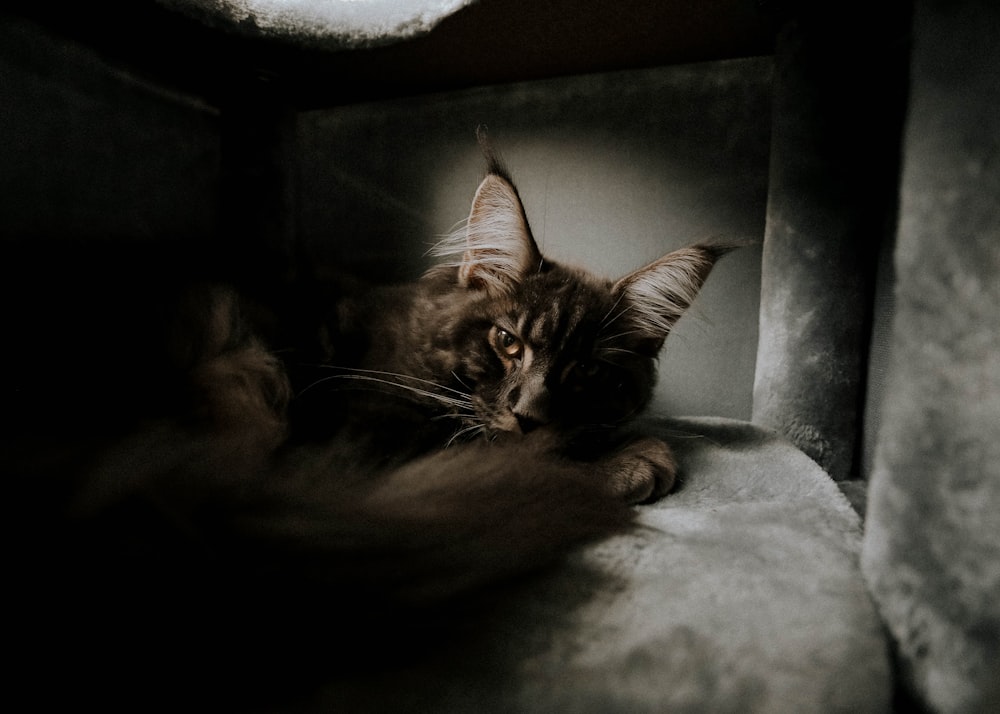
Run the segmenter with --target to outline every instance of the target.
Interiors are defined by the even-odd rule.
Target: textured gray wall
[[[764,229],[770,121],[770,60],[748,59],[481,88],[455,93],[338,108],[304,114],[299,120],[301,235],[313,259],[389,281],[418,274],[426,264],[425,253],[430,244],[464,218],[484,165],[473,132],[483,123],[510,166],[540,246],[549,257],[617,277],[681,245],[715,237],[760,240]],[[714,272],[691,313],[679,323],[663,352],[657,410],[749,419],[757,338],[760,247],[750,247],[726,257]]]

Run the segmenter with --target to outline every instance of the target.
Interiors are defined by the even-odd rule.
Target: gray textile
[[[904,104],[906,16],[887,7],[861,24],[839,5],[803,4],[799,20],[787,23],[779,34],[775,55],[770,172],[761,282],[760,326],[753,400],[753,421],[783,433],[838,481],[856,477],[861,473],[857,457],[869,341],[871,302],[876,283],[875,266],[881,240],[891,233],[897,194],[899,139]]]
[[[446,17],[474,0],[229,0],[156,0],[162,5],[188,14],[211,26],[251,36],[291,39],[303,45],[312,45],[334,50],[388,44],[426,34]]]
[[[316,711],[334,705],[349,711],[690,712],[876,712],[889,710],[891,678],[884,632],[861,578],[858,561],[861,532],[859,520],[832,480],[802,452],[769,431],[735,420],[701,418],[661,421],[650,426],[676,446],[684,480],[680,490],[655,505],[644,507],[639,526],[631,532],[591,546],[558,571],[515,587],[489,617],[476,619],[466,636],[429,660],[372,677],[331,684],[315,704]]]
[[[904,683],[915,697],[941,712],[1000,711],[1000,191],[998,140],[1000,133],[1000,62],[994,49],[1000,41],[1000,6],[986,2],[918,3],[896,259],[896,311],[891,339],[891,354],[869,496],[863,559],[864,571],[889,629],[898,643]]]

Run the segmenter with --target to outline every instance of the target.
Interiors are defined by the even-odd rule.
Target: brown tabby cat
[[[360,438],[387,431],[376,425],[388,422],[386,394],[397,409],[409,410],[415,418],[404,420],[410,442],[422,437],[422,449],[446,447],[476,438],[524,437],[540,429],[566,449],[599,441],[647,406],[655,380],[655,360],[670,329],[691,303],[716,261],[730,246],[697,245],[674,252],[615,282],[543,258],[532,236],[517,190],[502,163],[487,147],[490,171],[477,190],[465,228],[437,247],[436,254],[445,260],[415,284],[377,290],[340,301],[331,330],[331,374],[317,379],[307,390],[339,389],[368,386],[383,396],[376,401],[369,393],[358,399],[341,399],[349,404],[348,426],[365,425]],[[669,492],[675,477],[669,451],[661,441],[647,438],[631,442],[618,455],[590,450],[615,460],[601,477],[608,492],[634,504]],[[397,452],[399,434],[391,433]],[[367,412],[373,424],[361,419]],[[313,411],[310,421],[322,418]]]
[[[49,501],[32,519],[45,544],[41,570],[28,579],[42,592],[65,594],[38,627],[60,642],[49,657],[87,673],[79,691],[122,692],[170,683],[172,693],[209,682],[230,698],[229,686],[278,682],[355,663],[367,653],[380,661],[414,629],[414,611],[448,622],[453,596],[542,565],[579,543],[627,525],[634,504],[664,495],[674,484],[675,468],[669,447],[656,437],[630,435],[622,428],[650,399],[658,353],[669,331],[691,302],[726,246],[702,245],[678,250],[614,282],[550,261],[539,253],[513,181],[499,160],[488,151],[489,171],[475,195],[466,228],[438,249],[442,262],[417,283],[341,297],[322,328],[328,361],[315,369],[293,364],[291,382],[281,361],[250,333],[233,292],[218,288],[184,289],[168,323],[170,377],[148,381],[172,408],[148,415],[100,451],[56,452],[21,472]],[[89,650],[97,642],[115,657]],[[42,422],[60,423],[46,408]]]

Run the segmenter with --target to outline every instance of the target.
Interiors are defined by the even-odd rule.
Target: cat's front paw
[[[666,495],[673,488],[676,478],[677,467],[671,450],[663,441],[645,436],[628,444],[609,458],[607,463],[608,483],[614,496],[624,499],[630,503],[648,503]]]

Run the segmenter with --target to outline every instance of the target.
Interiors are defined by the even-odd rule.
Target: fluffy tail
[[[266,689],[355,664],[367,655],[379,658],[413,640],[427,618],[446,624],[463,597],[552,562],[577,544],[615,531],[630,522],[632,510],[610,492],[603,471],[561,459],[540,432],[514,448],[480,443],[462,445],[387,469],[363,468],[345,444],[285,449],[283,411],[289,390],[276,360],[251,337],[239,333],[229,296],[213,295],[198,320],[212,337],[195,348],[176,347],[189,377],[188,411],[185,418],[147,422],[103,453],[74,479],[74,497],[46,524],[46,537],[30,581],[39,593],[66,593],[58,607],[37,609],[40,599],[31,598],[41,643],[46,633],[59,641],[49,665],[83,674],[80,692],[123,694],[128,681],[140,690],[169,684],[176,694],[211,683],[212,690],[229,697],[236,686],[252,697]]]
[[[190,544],[201,543],[206,553],[235,557],[262,575],[271,569],[282,577],[304,577],[371,602],[411,604],[434,602],[550,561],[574,544],[606,533],[630,521],[631,509],[613,494],[604,470],[559,457],[551,436],[541,432],[512,446],[479,442],[463,444],[388,468],[368,465],[372,458],[343,441],[279,449],[286,435],[284,413],[291,393],[279,361],[243,328],[233,294],[216,290],[200,296],[196,311],[186,306],[184,335],[201,335],[197,341],[174,340],[172,349],[187,375],[184,418],[147,423],[104,453],[80,484],[71,515],[82,523],[137,506],[162,513],[165,539],[170,531]],[[120,532],[141,544],[142,531]]]

